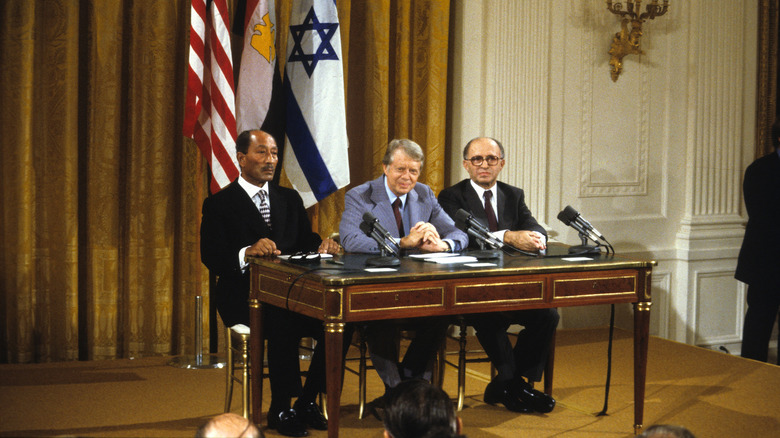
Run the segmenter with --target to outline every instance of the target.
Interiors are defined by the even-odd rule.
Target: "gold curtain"
[[[194,297],[202,294],[208,309],[208,273],[200,262],[198,234],[201,203],[207,192],[204,165],[194,143],[181,135],[186,79],[189,26],[189,0],[117,2],[94,0],[8,0],[0,2],[0,65],[4,74],[0,86],[0,176],[4,194],[0,209],[0,362],[23,362],[127,357],[194,352]],[[449,0],[395,1],[338,1],[344,48],[351,180],[355,185],[378,176],[385,143],[393,137],[410,137],[421,144],[428,155],[421,180],[440,190],[443,182]],[[343,190],[320,203],[316,224],[323,237],[337,230],[343,203]],[[281,16],[277,23],[280,54],[286,41],[286,18]],[[277,11],[289,11],[291,0],[277,1]],[[208,345],[208,320],[204,315],[204,345]]]

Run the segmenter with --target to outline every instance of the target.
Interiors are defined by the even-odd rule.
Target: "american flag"
[[[216,192],[239,176],[239,171],[235,156],[236,125],[235,108],[235,99],[228,13],[226,0],[191,0],[191,17],[188,85],[183,131],[184,135],[194,139],[201,152],[207,160],[212,171],[211,192]]]

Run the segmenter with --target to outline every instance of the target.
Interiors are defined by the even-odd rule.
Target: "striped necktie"
[[[270,229],[271,225],[270,208],[266,198],[267,198],[267,194],[263,190],[259,190],[253,198],[253,201],[257,207],[267,225]]]

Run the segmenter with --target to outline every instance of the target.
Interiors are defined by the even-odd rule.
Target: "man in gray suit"
[[[397,139],[390,142],[383,160],[383,175],[348,191],[345,196],[345,207],[339,228],[342,247],[349,252],[380,253],[379,245],[359,228],[364,214],[369,211],[392,235],[403,251],[416,250],[427,252],[456,252],[468,245],[468,236],[456,227],[453,220],[441,207],[429,187],[417,182],[424,159],[424,155],[419,145],[409,139]],[[367,340],[372,361],[387,389],[395,387],[401,380],[430,377],[428,371],[435,352],[445,337],[448,321],[443,318],[417,318],[406,321],[403,327],[414,330],[416,334],[409,347],[402,362],[398,363],[399,352],[394,337],[388,337],[387,332],[394,333],[392,322],[376,322],[368,324],[366,330]]]

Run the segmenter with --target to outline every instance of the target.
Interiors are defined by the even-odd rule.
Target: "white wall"
[[[607,11],[604,0],[470,0],[454,2],[455,26],[452,125],[451,184],[467,176],[461,165],[460,151],[469,139],[483,134],[500,139],[507,150],[507,164],[500,179],[525,189],[529,207],[558,240],[572,244],[580,242],[574,231],[556,219],[557,213],[569,204],[581,212],[608,238],[619,254],[658,260],[653,276],[652,333],[669,339],[701,345],[727,345],[738,350],[744,309],[744,287],[732,278],[746,221],[741,196],[741,177],[754,149],[755,127],[757,44],[757,0],[672,0],[668,14],[645,23],[641,45],[646,55],[624,57],[624,69],[617,82],[611,81],[608,52],[613,35],[620,30],[620,19]],[[562,309],[562,327],[607,325],[609,308]],[[619,326],[632,327],[631,306],[622,306],[618,313]]]

